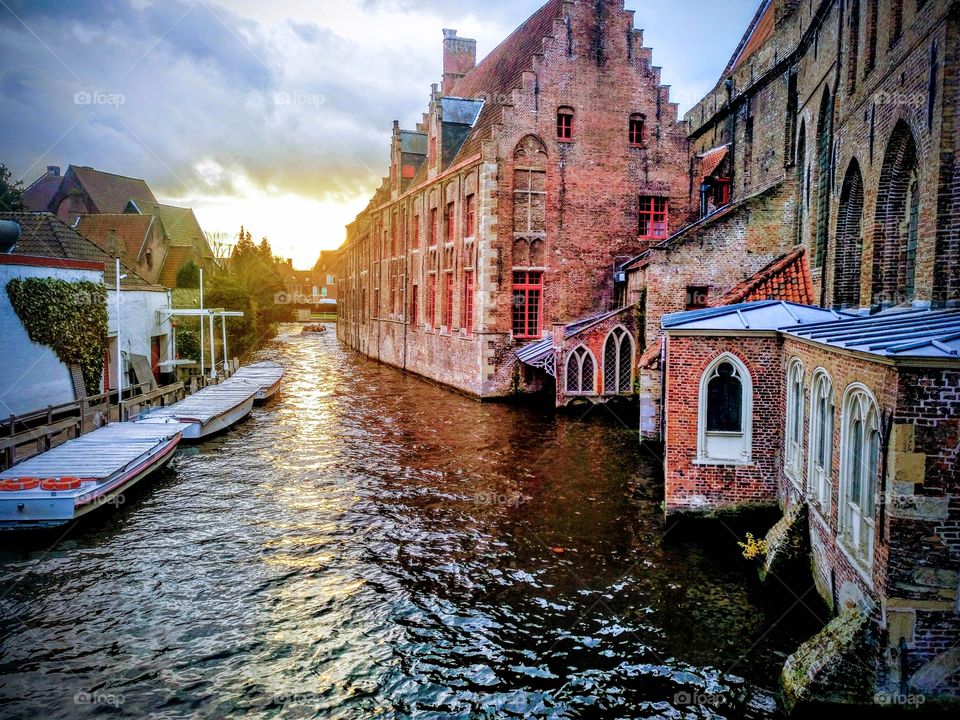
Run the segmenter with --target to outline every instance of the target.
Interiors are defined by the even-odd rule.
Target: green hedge
[[[107,347],[108,322],[106,289],[103,285],[87,281],[70,282],[55,278],[14,278],[7,283],[6,289],[12,305],[32,341],[52,348],[65,365],[77,364],[81,368],[87,393],[93,395],[100,393],[104,357]]]

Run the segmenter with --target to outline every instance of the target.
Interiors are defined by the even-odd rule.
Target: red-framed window
[[[731,196],[732,179],[728,177],[718,177],[714,179],[714,204],[718,207],[729,204]]]
[[[666,238],[668,230],[668,207],[667,198],[659,197],[641,196],[639,202],[639,226],[638,233],[641,238]]]
[[[642,146],[643,144],[644,123],[645,117],[641,114],[632,114],[629,119],[629,143],[633,146]]]
[[[420,235],[420,217],[418,213],[413,216],[412,242],[413,247],[419,247]]]
[[[418,293],[419,288],[417,284],[413,284],[411,288],[410,309],[411,327],[415,329],[419,322]]]
[[[573,134],[573,120],[574,112],[572,108],[568,107],[560,107],[557,112],[557,139],[564,141],[568,141],[572,140]]]
[[[429,217],[430,221],[429,234],[430,245],[433,246],[437,244],[438,220],[438,213],[437,208],[431,208]]]
[[[462,319],[461,326],[464,328],[467,335],[471,335],[473,331],[474,278],[474,274],[472,270],[464,271],[464,294],[462,306]]]
[[[446,272],[445,277],[444,310],[443,325],[450,331],[453,325],[453,316],[454,280],[453,272]]]
[[[542,312],[543,276],[542,271],[514,271],[513,276],[512,330],[514,338],[535,338],[541,335]]]
[[[465,202],[466,207],[465,212],[465,224],[464,237],[473,237],[475,233],[475,209],[475,195],[471,194],[466,197]]]
[[[455,206],[453,202],[449,202],[446,207],[446,241],[451,243],[454,239],[455,231]]]
[[[436,273],[430,273],[428,277],[427,293],[427,297],[425,298],[426,314],[425,320],[428,327],[433,327],[436,323]]]

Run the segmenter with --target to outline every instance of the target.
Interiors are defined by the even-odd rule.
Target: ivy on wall
[[[87,281],[71,282],[56,278],[14,278],[7,283],[6,290],[15,311],[32,341],[51,347],[62,362],[67,365],[77,364],[81,368],[87,393],[92,396],[100,392],[104,356],[107,346],[108,319],[106,289],[103,285]]]

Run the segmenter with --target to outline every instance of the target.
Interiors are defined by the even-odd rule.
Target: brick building
[[[686,132],[645,46],[621,0],[595,2],[549,1],[477,65],[475,42],[444,31],[443,84],[432,91],[428,111],[412,132],[394,126],[389,174],[366,208],[349,227],[340,253],[338,334],[342,341],[368,355],[483,397],[505,395],[525,380],[534,384],[554,382],[548,373],[520,375],[514,351],[545,338],[568,335],[563,328],[581,318],[615,311],[624,304],[620,265],[696,217],[696,203],[691,200]],[[612,367],[626,366],[626,381],[604,382],[602,349],[577,350],[574,395],[618,394],[632,384],[636,332],[629,317],[613,337]],[[566,387],[566,355],[561,356],[561,387]],[[534,367],[555,371],[557,366],[542,358]],[[623,346],[622,330],[631,335]]]
[[[956,169],[960,4],[946,1],[823,0],[816,2],[764,1],[715,89],[687,115],[693,157],[701,164],[701,219],[626,264],[631,297],[640,304],[646,333],[660,333],[639,361],[653,396],[663,386],[663,402],[648,407],[645,430],[666,440],[666,513],[702,513],[744,504],[778,504],[786,513],[772,538],[803,521],[817,589],[838,614],[826,629],[789,658],[783,675],[790,700],[851,700],[881,702],[890,697],[960,698],[960,539],[960,358],[959,214],[960,172]]]

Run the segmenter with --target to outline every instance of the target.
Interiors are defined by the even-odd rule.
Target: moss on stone
[[[776,523],[766,535],[767,554],[763,565],[760,570],[761,580],[765,580],[768,575],[773,574],[785,579],[791,577],[797,569],[806,567],[806,560],[809,552],[808,513],[806,503],[795,503],[788,510],[781,520]]]

